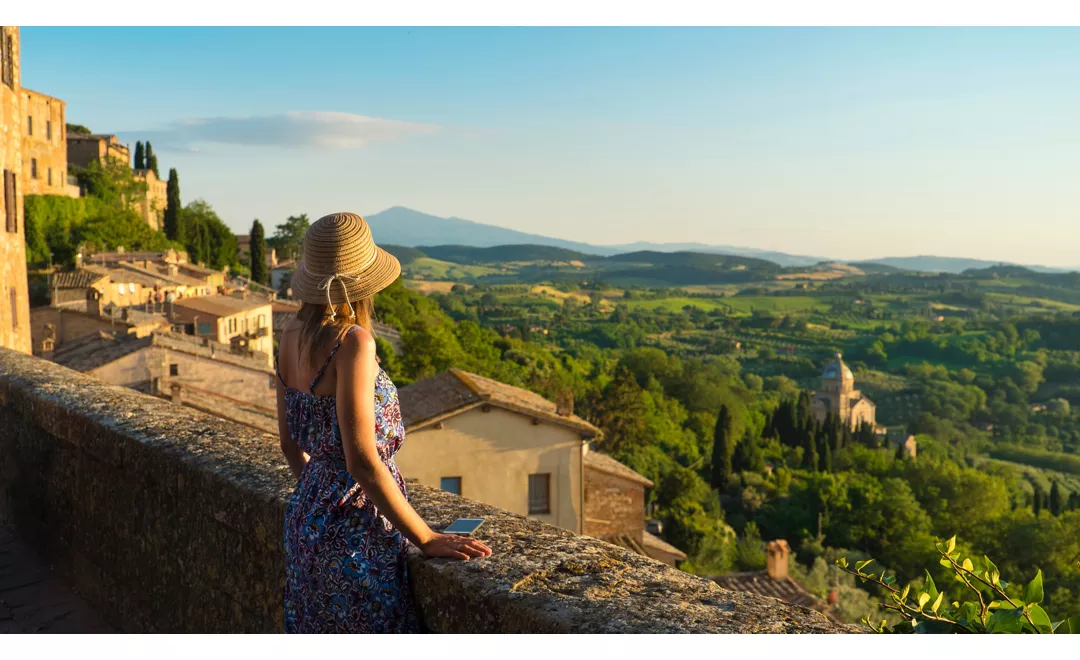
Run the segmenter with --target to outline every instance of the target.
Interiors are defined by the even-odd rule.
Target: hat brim
[[[401,275],[401,267],[398,259],[381,248],[376,246],[376,256],[372,263],[361,271],[347,274],[350,278],[336,278],[329,288],[329,302],[336,306],[348,302],[354,302],[374,295],[392,284]],[[292,290],[292,297],[306,303],[319,304],[328,304],[328,291],[319,287],[327,277],[310,274],[301,260],[297,265],[291,277],[289,286]]]

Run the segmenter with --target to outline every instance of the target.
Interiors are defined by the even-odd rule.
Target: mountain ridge
[[[1000,265],[1019,266],[1041,273],[1063,273],[1077,270],[994,260],[930,255],[843,260],[817,256],[797,255],[765,249],[686,242],[682,243],[655,243],[643,241],[619,245],[598,245],[540,235],[478,222],[454,216],[444,217],[428,214],[401,206],[394,206],[366,217],[377,242],[406,247],[439,246],[458,246],[484,248],[518,245],[533,245],[557,248],[603,257],[639,252],[691,252],[763,259],[784,267],[809,267],[825,262],[875,264],[920,272],[960,273],[969,269],[989,268]]]

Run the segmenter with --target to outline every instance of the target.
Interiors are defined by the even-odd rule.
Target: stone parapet
[[[285,503],[294,482],[272,436],[86,376],[44,360],[0,348],[0,514],[117,630],[136,632],[280,632],[284,562],[281,540]],[[410,497],[420,514],[436,529],[463,515],[487,518],[478,535],[495,550],[491,558],[466,562],[426,559],[413,550],[409,563],[411,582],[423,624],[434,632],[717,633],[808,633],[847,632],[814,611],[754,595],[723,590],[715,584],[612,545],[415,484]]]

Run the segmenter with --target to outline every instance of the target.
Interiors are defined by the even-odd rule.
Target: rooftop
[[[587,421],[575,415],[559,415],[556,411],[556,404],[530,391],[457,369],[453,368],[446,372],[414,382],[399,391],[406,431],[416,429],[441,419],[467,410],[485,403],[566,426],[578,431],[584,437],[594,437],[599,434],[599,429]]]
[[[268,368],[264,359],[231,353],[229,344],[207,341],[191,336],[162,331],[156,331],[142,338],[131,335],[116,335],[101,331],[60,344],[51,360],[76,371],[89,372],[144,348],[155,346],[235,365],[272,375],[274,371]]]
[[[77,269],[70,271],[63,271],[52,274],[52,288],[57,289],[85,289],[102,280],[109,277],[109,272],[105,269],[92,266]]]
[[[212,296],[192,297],[182,298],[174,301],[174,307],[185,309],[214,316],[229,316],[263,307],[268,307],[271,303],[263,297],[251,296],[244,298],[228,295],[210,295]]]
[[[174,274],[169,274],[165,267],[154,265],[148,268],[127,262],[119,262],[109,270],[113,280],[119,282],[133,282],[148,286],[164,283],[168,285],[198,287],[206,286],[206,282],[180,273]]]
[[[829,613],[829,606],[818,597],[809,592],[788,575],[778,580],[771,577],[768,571],[759,571],[732,573],[711,578],[717,584],[723,588],[735,591],[750,593],[777,599],[789,603],[822,612],[832,620],[837,621]]]
[[[648,488],[654,486],[653,482],[622,463],[607,455],[590,449],[585,455],[584,461],[585,467],[626,479],[634,482],[639,483]]]

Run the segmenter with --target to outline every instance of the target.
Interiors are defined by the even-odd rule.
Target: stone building
[[[229,345],[204,341],[158,328],[144,335],[98,331],[64,343],[51,356],[52,360],[69,368],[92,375],[108,383],[127,387],[247,425],[266,432],[276,432],[276,377],[261,359],[233,353]]]
[[[67,133],[66,137],[67,145],[67,160],[70,167],[85,167],[95,161],[103,165],[110,159],[118,160],[129,166],[131,162],[130,152],[127,146],[120,143],[116,135]]]
[[[651,533],[645,526],[645,489],[653,487],[654,483],[608,455],[595,451],[586,446],[584,460],[584,511],[583,534],[609,542],[653,558],[672,566],[688,557],[685,553]]]
[[[233,350],[261,354],[260,358],[269,366],[273,366],[272,305],[266,298],[251,295],[213,295],[201,297],[186,297],[175,300],[168,308],[169,317],[174,326],[183,326],[186,334],[233,346]]]
[[[134,208],[153,230],[158,231],[163,231],[164,214],[167,204],[167,181],[159,179],[152,169],[135,169],[133,172],[136,180],[145,183],[147,187],[146,195],[135,201]]]
[[[584,495],[583,460],[587,442],[600,431],[585,420],[531,392],[453,368],[400,389],[402,415],[408,439],[396,459],[404,477],[581,533]]]
[[[89,300],[92,305],[102,308],[115,307],[148,306],[161,311],[164,304],[186,297],[208,296],[216,289],[205,279],[199,279],[180,272],[180,268],[174,264],[159,265],[117,262],[108,267],[96,266],[85,266],[74,270],[55,273],[52,277],[50,305],[57,306]],[[92,288],[98,295],[92,298],[86,296]]]
[[[23,118],[21,96],[19,27],[5,26],[0,28],[0,179],[0,191],[2,198],[0,205],[3,227],[0,233],[0,346],[29,353],[31,349],[28,286],[26,264],[23,204],[23,168],[22,164]]]
[[[453,368],[400,389],[399,394],[407,438],[396,459],[404,477],[425,484],[621,546],[672,565],[687,555],[645,530],[645,490],[652,482],[609,456],[590,450],[588,442],[600,433],[596,427],[573,413],[571,401],[551,402],[535,393]]]
[[[148,314],[132,309],[117,310],[113,315],[103,313],[99,306],[89,306],[84,302],[69,302],[63,305],[36,307],[30,310],[30,328],[34,355],[51,358],[53,352],[60,349],[66,344],[89,335],[94,335],[104,332],[117,336],[130,335],[143,338],[156,330],[169,329],[168,319],[162,314]]]
[[[22,143],[23,175],[23,194],[28,195],[61,195],[79,197],[79,187],[68,183],[67,144],[65,125],[65,103],[61,100],[23,87],[21,95],[23,103],[22,119],[25,123]]]
[[[824,422],[829,413],[838,416],[842,423],[846,424],[853,430],[863,422],[876,429],[876,405],[854,387],[854,376],[849,367],[843,363],[841,354],[837,353],[835,360],[827,365],[823,373],[822,390],[813,394],[812,406],[815,419],[819,422]]]

